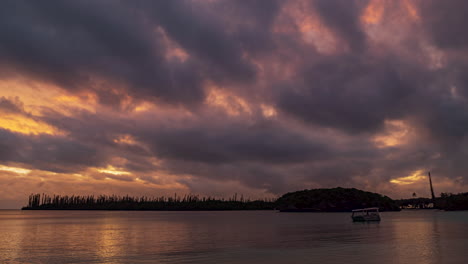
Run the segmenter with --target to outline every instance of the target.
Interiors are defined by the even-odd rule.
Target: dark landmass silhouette
[[[442,192],[441,197],[437,198],[435,204],[437,208],[443,209],[447,211],[464,210],[468,210],[468,192],[465,193],[454,194],[450,193],[443,193]]]
[[[278,209],[283,212],[348,212],[355,209],[371,207],[377,207],[382,211],[399,211],[400,207],[395,201],[388,197],[377,193],[368,192],[352,188],[346,188],[336,187],[338,188],[326,189],[315,189],[292,192],[284,195],[276,201]]]
[[[468,210],[468,192],[464,193],[460,193],[456,194],[448,193],[441,193],[440,197],[435,197],[434,199],[428,198],[420,198],[404,199],[396,200],[400,207],[406,209],[438,209],[448,211],[464,210]]]
[[[226,199],[219,199],[211,197],[200,197],[196,195],[191,195],[167,197],[166,196],[156,197],[133,197],[129,196],[105,195],[94,196],[94,195],[83,196],[77,195],[61,195],[31,194],[29,197],[28,205],[22,208],[24,210],[153,210],[176,211],[225,210],[269,210],[278,209],[282,211],[336,212],[350,211],[354,209],[368,207],[379,207],[382,211],[395,210],[399,210],[398,205],[391,198],[378,194],[369,192],[365,192],[354,188],[350,189],[337,187],[332,189],[321,189],[305,190],[286,194],[277,199],[270,199],[254,200],[246,199],[242,196],[238,197],[237,194],[230,198]]]
[[[244,199],[241,195],[238,199],[237,194],[228,199],[218,199],[210,197],[200,197],[196,195],[190,195],[169,197],[165,196],[157,197],[140,197],[109,195],[101,195],[97,196],[91,195],[87,196],[71,195],[72,196],[64,195],[30,194],[29,201],[27,206],[22,208],[22,210],[140,210],[183,211],[218,210],[273,210],[275,205],[275,199],[270,199],[256,200]]]
[[[208,197],[201,197],[197,195],[149,197],[144,196],[140,197],[109,195],[89,196],[71,195],[30,194],[28,204],[21,210],[149,210],[172,211],[246,210],[272,210],[276,209],[282,212],[348,212],[355,209],[371,207],[377,207],[382,211],[398,211],[402,208],[455,210],[468,210],[468,193],[453,194],[449,193],[443,193],[434,200],[430,198],[418,198],[394,200],[381,194],[363,191],[353,188],[344,188],[339,187],[328,189],[312,189],[287,193],[277,199],[266,199],[254,200],[246,199],[242,196],[238,197],[237,194],[228,199]]]

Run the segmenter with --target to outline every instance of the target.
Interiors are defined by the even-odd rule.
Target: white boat
[[[379,221],[381,220],[379,212],[379,208],[375,207],[376,208],[368,208],[352,210],[352,218],[353,222],[360,222],[375,221]]]

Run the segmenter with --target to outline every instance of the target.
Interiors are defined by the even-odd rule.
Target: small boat
[[[352,217],[353,222],[360,222],[375,221],[379,221],[381,220],[379,212],[379,208],[375,207],[376,208],[368,208],[352,210],[352,214],[351,219]]]

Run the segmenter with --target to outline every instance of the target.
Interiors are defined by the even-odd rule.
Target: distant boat
[[[360,222],[375,221],[379,221],[381,220],[379,212],[379,208],[375,208],[368,208],[352,210],[352,218],[353,222]]]

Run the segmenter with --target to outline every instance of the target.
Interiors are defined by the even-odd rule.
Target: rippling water
[[[28,211],[0,210],[0,263],[212,263],[468,263],[468,212],[414,211],[383,213],[381,223],[352,223],[348,213],[279,213],[271,211],[193,212],[66,211]]]

